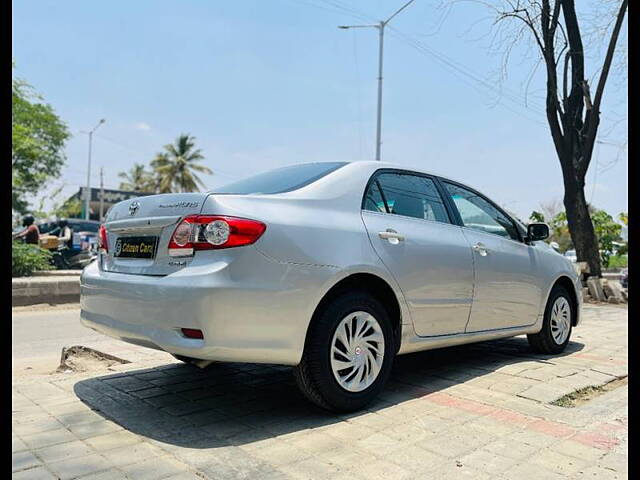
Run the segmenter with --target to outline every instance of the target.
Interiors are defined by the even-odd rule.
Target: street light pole
[[[378,29],[379,31],[379,50],[378,83],[377,112],[376,146],[376,160],[381,161],[381,137],[382,115],[382,98],[383,66],[383,55],[384,29],[385,23],[381,21]]]
[[[89,138],[88,161],[87,180],[85,195],[85,219],[89,220],[90,216],[90,192],[91,170],[92,141],[93,134],[105,121],[105,119],[101,119],[97,125],[89,132],[88,131]]]
[[[382,109],[382,94],[383,72],[383,56],[384,30],[385,26],[397,15],[416,0],[410,0],[389,17],[385,20],[381,21],[377,24],[367,25],[344,25],[337,27],[341,29],[360,28],[377,28],[379,33],[379,50],[378,73],[377,118],[376,141],[376,160],[381,161],[381,147]]]

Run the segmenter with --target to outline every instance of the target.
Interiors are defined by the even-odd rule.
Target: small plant
[[[37,246],[14,241],[12,247],[12,277],[30,276],[35,271],[52,269],[50,262],[52,256],[50,252],[42,249]]]

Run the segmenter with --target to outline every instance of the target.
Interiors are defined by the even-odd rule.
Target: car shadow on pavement
[[[510,376],[518,373],[517,365],[522,363],[522,370],[551,364],[558,356],[538,355],[531,351],[524,336],[403,355],[396,358],[391,376],[384,391],[367,409],[360,412],[342,415],[324,411],[309,403],[296,388],[291,367],[259,364],[215,363],[205,369],[186,364],[172,364],[91,378],[79,381],[74,386],[75,395],[89,407],[133,433],[171,445],[198,449],[250,443],[301,430],[333,424],[440,391],[454,385],[479,379],[509,365]],[[561,357],[583,350],[584,344],[571,341]],[[497,381],[504,377],[493,375]]]

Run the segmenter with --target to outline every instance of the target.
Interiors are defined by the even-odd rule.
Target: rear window
[[[328,162],[326,163],[311,163],[289,166],[268,171],[221,187],[213,190],[214,193],[231,194],[274,194],[288,192],[296,190],[312,183],[343,166],[348,162]]]
[[[82,231],[87,232],[97,233],[99,229],[99,223],[86,222],[68,221],[69,227],[78,232]]]

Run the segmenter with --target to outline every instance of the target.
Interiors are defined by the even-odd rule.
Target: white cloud
[[[140,123],[136,123],[134,127],[137,130],[145,131],[149,131],[151,130],[151,126],[144,122],[138,122]]]

